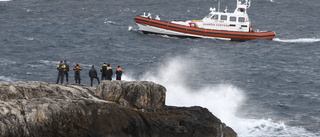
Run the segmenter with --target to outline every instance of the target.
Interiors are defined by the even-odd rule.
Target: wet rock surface
[[[34,81],[30,82],[22,82],[12,83],[0,82],[0,136],[63,136],[95,136],[99,137],[110,136],[117,136],[121,137],[130,136],[145,137],[143,136],[162,137],[193,136],[197,137],[202,136],[218,137],[222,136],[227,137],[233,137],[237,136],[235,132],[223,123],[205,108],[199,107],[181,107],[165,106],[165,97],[166,89],[162,86],[153,82],[139,81],[130,82],[126,81],[104,81],[96,88],[89,87],[84,85],[70,84],[61,85]]]

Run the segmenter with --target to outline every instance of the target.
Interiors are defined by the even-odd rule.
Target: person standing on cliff
[[[106,80],[107,78],[107,65],[108,64],[104,63],[100,70],[101,74],[102,72],[101,76],[101,80]]]
[[[68,75],[69,69],[69,65],[68,65],[66,60],[64,60],[64,64],[66,68],[65,69],[66,80],[68,84]]]
[[[121,82],[122,69],[120,67],[119,65],[116,71],[116,80],[120,80]]]
[[[113,70],[112,72],[112,67],[110,67],[110,64],[107,64],[107,80],[112,80]]]
[[[65,71],[66,66],[63,64],[63,61],[60,61],[60,63],[57,67],[58,72],[58,76],[56,84],[60,83],[59,82],[59,78],[61,82],[62,85],[63,83],[63,82]]]
[[[89,71],[89,75],[91,82],[91,86],[92,88],[93,79],[96,78],[98,82],[98,84],[100,84],[99,77],[98,79],[96,68],[95,70],[94,65],[92,65],[92,67]]]
[[[78,80],[80,85],[81,83],[80,72],[82,69],[78,64],[73,68],[75,75],[74,73],[75,78],[75,82],[78,83]]]

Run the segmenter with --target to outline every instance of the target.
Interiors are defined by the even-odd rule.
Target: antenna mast
[[[220,12],[220,0],[218,2],[218,12]]]

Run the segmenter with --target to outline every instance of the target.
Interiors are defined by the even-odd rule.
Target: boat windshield
[[[244,0],[239,0],[237,1],[242,3],[240,4],[245,4],[246,1]]]
[[[210,18],[213,14],[214,13],[209,13],[206,17],[206,18]]]
[[[220,15],[215,15],[210,19],[217,20],[218,20],[219,16]]]

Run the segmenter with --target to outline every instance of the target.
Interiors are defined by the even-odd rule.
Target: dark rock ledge
[[[42,137],[56,137],[61,136],[72,137],[76,136],[105,137],[111,137],[115,136],[124,137],[179,137],[177,136],[186,137],[190,136],[197,137],[236,137],[237,135],[231,128],[227,126],[205,108],[199,107],[183,107],[165,106],[165,102],[166,88],[153,82],[141,81],[134,82],[124,81],[104,81],[96,88],[89,87],[84,85],[68,84],[62,85],[33,81],[31,82],[20,82],[14,83],[0,82],[0,137],[7,137],[29,136]]]

